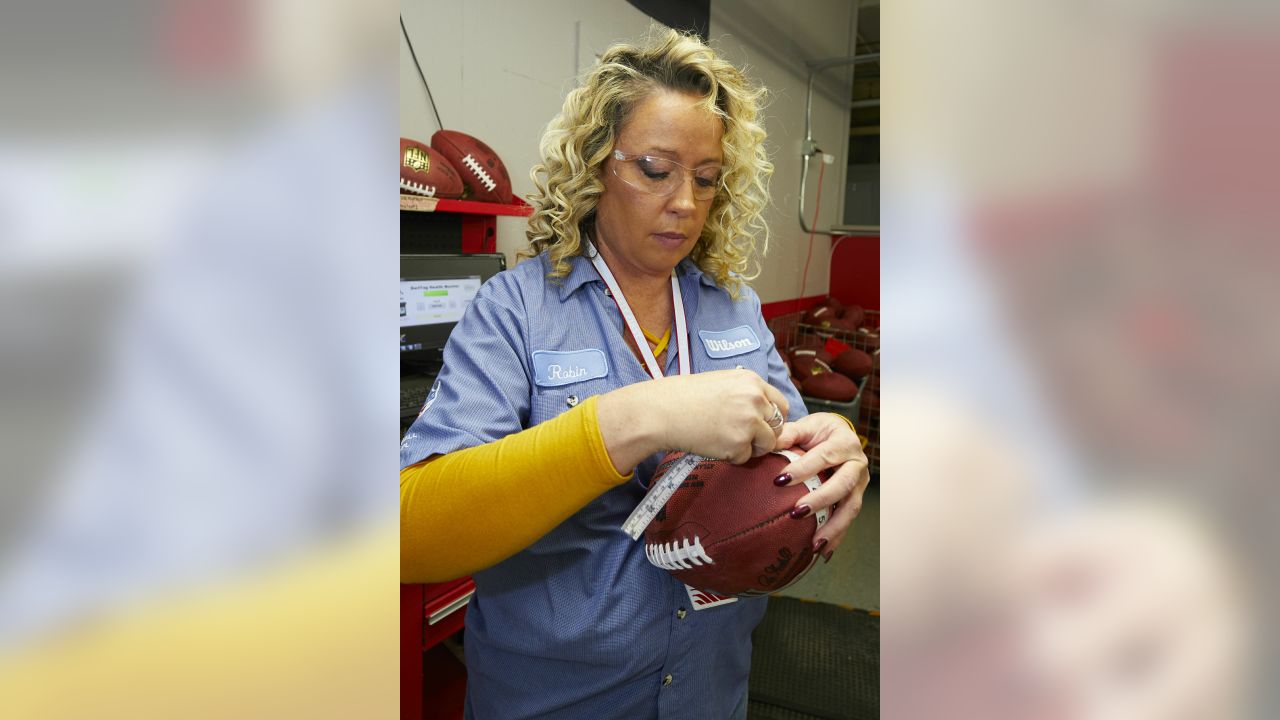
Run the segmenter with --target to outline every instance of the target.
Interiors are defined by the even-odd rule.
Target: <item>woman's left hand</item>
[[[843,418],[829,413],[814,413],[784,426],[776,444],[777,449],[802,448],[806,453],[782,471],[791,476],[789,484],[811,477],[828,468],[837,468],[831,478],[798,501],[793,516],[800,517],[837,503],[829,519],[815,534],[814,549],[827,560],[840,544],[849,526],[860,512],[864,493],[869,483],[868,462],[862,450],[860,440]]]

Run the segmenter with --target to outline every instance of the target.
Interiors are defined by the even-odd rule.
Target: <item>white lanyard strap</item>
[[[663,378],[664,374],[651,350],[642,330],[621,289],[604,260],[592,242],[588,239],[587,243],[590,259],[612,294],[619,308],[625,323],[633,337],[649,372],[655,378]],[[675,270],[673,269],[671,278],[679,370],[680,374],[691,374],[689,355],[687,329],[681,291]]]

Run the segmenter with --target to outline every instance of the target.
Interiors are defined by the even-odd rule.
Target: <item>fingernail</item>
[[[800,505],[795,508],[789,513],[791,518],[798,519],[805,517],[811,512],[811,508],[807,505]]]
[[[788,473],[783,473],[776,477],[773,481],[775,485],[780,487],[788,484],[792,481],[792,476]]]
[[[824,562],[828,564],[833,555],[834,550],[829,550],[822,555]]]
[[[814,544],[813,549],[813,553],[821,555],[822,551],[828,542],[828,538],[821,538]]]

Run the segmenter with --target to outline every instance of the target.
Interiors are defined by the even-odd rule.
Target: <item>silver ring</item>
[[[785,421],[781,414],[780,410],[776,404],[772,403],[773,413],[766,421],[770,428],[776,430],[781,428]]]

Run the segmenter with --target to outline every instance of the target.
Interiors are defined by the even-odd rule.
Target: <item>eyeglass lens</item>
[[[615,164],[615,174],[632,186],[649,193],[663,196],[671,194],[685,181],[686,169],[672,161],[664,158],[651,156],[639,156]],[[716,166],[694,168],[693,193],[695,198],[707,200],[714,196],[720,184],[721,169]]]

